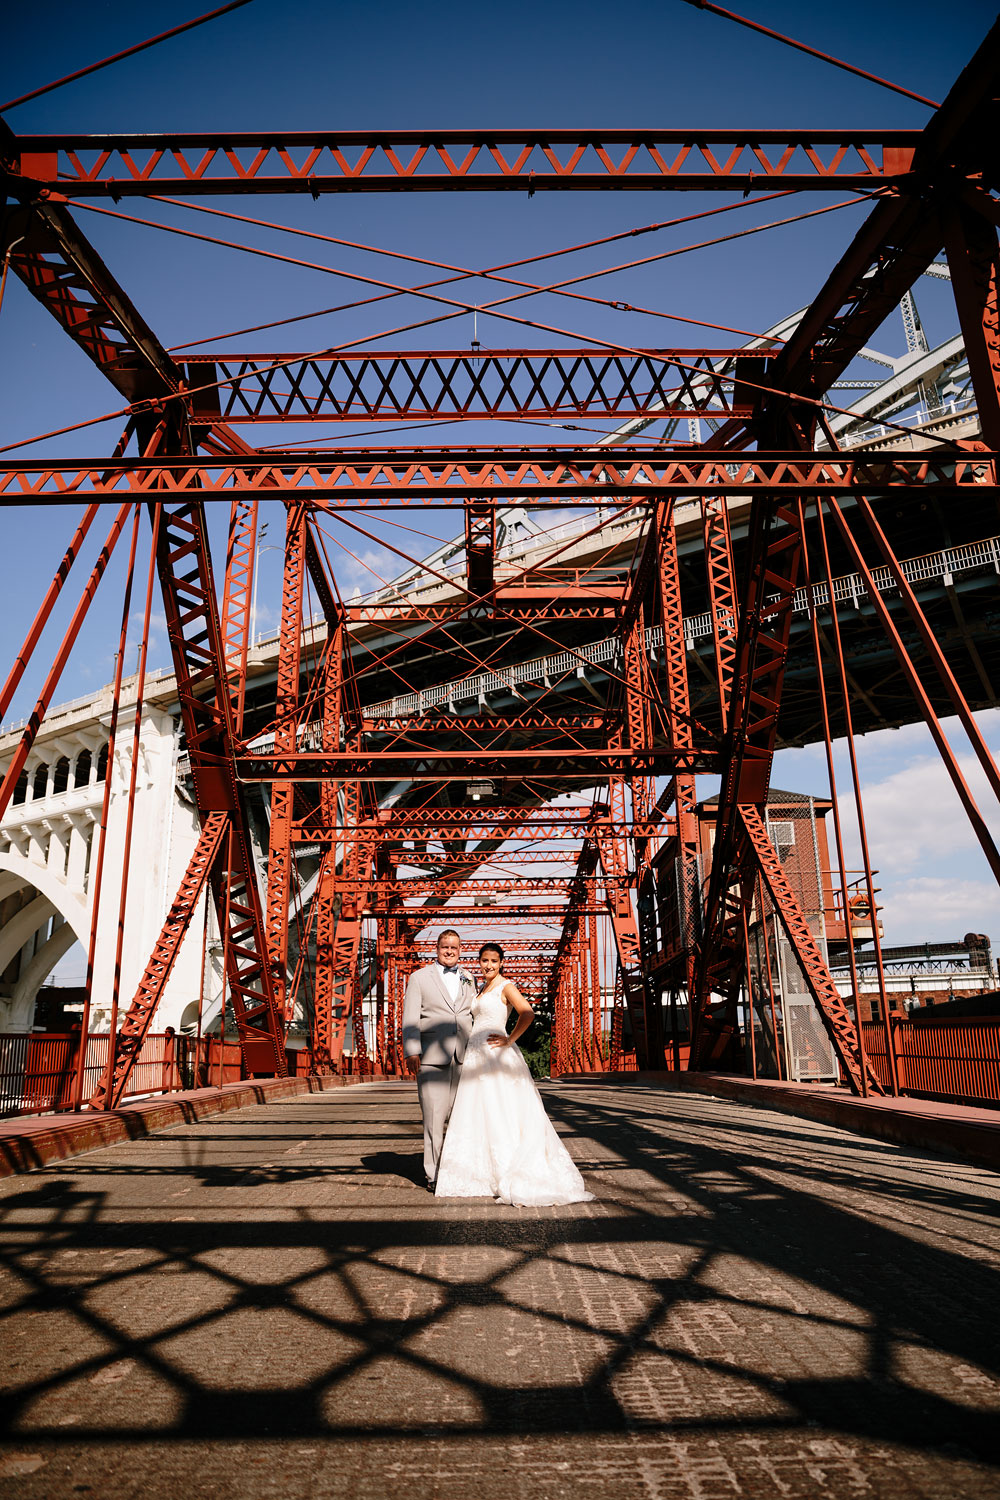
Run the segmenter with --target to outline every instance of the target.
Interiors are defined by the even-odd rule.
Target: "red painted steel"
[[[90,1098],[89,1107],[93,1109],[114,1109],[126,1092],[175,961],[214,862],[218,857],[229,826],[224,813],[213,813],[206,817],[197,843],[156,945],[117,1036],[103,1076]]]
[[[247,1071],[251,1075],[284,1074],[284,1019],[274,993],[268,962],[263,919],[246,815],[232,760],[235,738],[203,507],[197,503],[164,504],[156,556],[197,803],[202,819],[214,812],[224,812],[228,820],[228,857],[213,870],[212,885],[221,930],[227,939],[227,976]]]
[[[855,1024],[842,999],[770,840],[763,819],[755,807],[741,804],[739,814],[751,842],[760,867],[760,875],[779,914],[807,985],[835,1049],[840,1064],[856,1092],[862,1092],[862,1077],[865,1072],[865,1058],[858,1053]],[[881,1085],[869,1067],[866,1080],[866,1092],[882,1092]]]
[[[292,505],[287,510],[279,655],[277,670],[275,717],[275,752],[294,753],[299,722],[305,568],[306,519],[302,506]],[[276,1005],[283,1010],[286,1029],[291,1019],[287,981],[288,930],[294,870],[291,836],[295,789],[291,781],[275,780],[271,786],[271,800],[265,923],[268,957]]]
[[[68,196],[141,196],[165,192],[186,196],[256,192],[431,191],[445,187],[484,190],[606,189],[763,190],[774,186],[807,189],[870,188],[905,181],[922,134],[914,130],[697,131],[603,130],[585,136],[564,130],[508,131],[447,131],[227,133],[184,132],[168,135],[77,135],[9,137],[5,151],[12,187],[29,193],[45,185]]]
[[[450,421],[458,417],[565,417],[618,418],[699,414],[717,419],[751,415],[754,401],[752,381],[764,377],[767,350],[686,349],[615,353],[592,349],[500,349],[471,352],[465,349],[409,352],[354,351],[331,357],[302,354],[202,354],[186,361],[195,419],[258,423],[317,420],[398,422],[402,411],[411,420]],[[197,391],[208,382],[203,411]]]
[[[98,507],[92,502],[86,509],[47,592],[41,603],[23,644],[14,659],[14,664],[0,695],[0,723],[5,716],[37,643],[92,523],[96,516]]]
[[[245,493],[312,500],[318,509],[340,511],[412,496],[423,507],[430,501],[464,506],[470,495],[510,503],[497,492],[514,492],[521,501],[544,500],[570,509],[618,499],[630,507],[657,497],[713,490],[717,495],[787,494],[789,501],[814,493],[856,494],[877,490],[919,488],[922,496],[936,493],[988,498],[997,486],[997,452],[935,450],[918,454],[881,453],[876,457],[817,453],[775,454],[766,451],[722,457],[689,452],[639,451],[619,447],[611,450],[463,449],[353,453],[346,457],[298,453],[281,462],[182,458],[161,463],[124,460],[97,465],[73,461],[0,463],[0,496],[21,501],[65,503],[67,494],[115,499],[120,495],[148,496],[161,487],[209,499]]]
[[[257,533],[257,500],[239,497],[231,503],[228,549],[226,563],[221,623],[225,657],[234,689],[234,724],[237,731],[242,729],[245,698],[247,657],[250,640]]]
[[[823,506],[867,578],[855,530],[868,523],[930,653],[949,671],[944,651],[903,578],[868,495],[994,501],[1000,432],[996,209],[980,143],[996,137],[1000,30],[996,27],[924,132],[443,133],[17,138],[0,130],[0,154],[20,204],[4,215],[0,243],[15,273],[116,387],[146,458],[11,463],[0,468],[0,496],[41,504],[147,501],[161,531],[156,557],[203,836],[123,1030],[102,1102],[142,1084],[155,1002],[206,877],[212,885],[245,1071],[285,1072],[285,1032],[299,1004],[311,1035],[290,1066],[382,1077],[399,1072],[402,988],[437,926],[455,922],[472,946],[485,927],[510,933],[510,972],[553,1004],[552,1070],[664,1066],[664,990],[671,996],[671,1062],[683,1062],[677,999],[691,998],[691,1066],[735,1065],[750,901],[766,885],[852,1087],[877,1091],[918,1072],[967,1087],[984,1087],[972,1063],[890,1046],[870,1063],[771,843],[763,819],[782,704],[796,582],[806,558],[807,497],[815,496],[831,595]],[[497,349],[190,356],[182,367],[166,352],[74,224],[66,203],[75,195],[362,190],[799,187],[888,186],[786,344],[769,350]],[[986,442],[894,453],[814,451],[830,388],[941,247],[946,246]],[[633,420],[628,443],[377,449],[262,457],[225,422],[566,418],[570,415]],[[352,511],[462,508],[465,572],[426,568],[437,594],[425,605],[417,588],[344,608],[325,552],[335,530],[413,560]],[[286,502],[285,580],[271,746],[255,752],[242,739],[257,497]],[[721,735],[692,715],[675,505],[699,497]],[[511,505],[545,525],[547,509],[594,513],[589,561],[561,554],[511,569],[500,526]],[[504,700],[482,700],[468,719],[420,696],[425,684],[509,670]],[[247,806],[251,782],[271,787],[266,914],[258,892]],[[511,665],[524,642],[556,647],[571,664],[564,681],[516,685]],[[204,505],[214,497],[232,508],[221,620],[208,545]],[[177,1038],[150,1065],[170,1089],[184,1070],[226,1069],[225,1046],[197,1057]],[[637,436],[650,420],[718,418],[705,445],[650,444]],[[709,882],[702,881],[697,774],[722,777]],[[296,860],[319,858],[313,911],[290,919]],[[362,709],[374,678],[397,681],[417,713]],[[596,688],[578,646],[598,629],[615,643]],[[900,662],[909,661],[884,601],[871,586],[874,612]],[[307,578],[327,621],[305,650]],[[618,518],[633,523],[634,556],[614,553],[607,534]],[[815,608],[811,622],[828,756],[831,742]],[[287,985],[288,921],[297,920],[300,960]],[[849,714],[843,649],[834,612],[835,651]],[[922,712],[927,698],[914,671],[907,676]],[[775,1049],[779,1032],[766,953]],[[571,788],[583,806],[553,804]]]
[[[55,656],[53,664],[44,681],[39,697],[23,731],[19,744],[0,783],[0,817],[5,812],[59,682],[64,668],[81,629],[91,602],[110,561],[131,509],[129,503],[120,507]]]
[[[917,1021],[903,1019],[894,1014],[889,1017],[889,1035],[902,1094],[953,1101],[1000,1103],[1000,1016],[921,1018]],[[861,1027],[874,1069],[887,1091],[889,1087],[885,1030],[879,1022],[865,1022]]]
[[[0,1034],[0,1117],[72,1110],[78,1063],[82,1060],[85,1088],[92,1092],[106,1075],[110,1045],[110,1032],[88,1033],[86,1050],[81,1059],[80,1031],[64,1033],[14,1032]],[[221,1045],[216,1037],[197,1038],[169,1031],[147,1032],[132,1057],[128,1075],[115,1101],[182,1091],[218,1082]],[[240,1046],[234,1041],[222,1045],[223,1082],[237,1082],[242,1075]]]

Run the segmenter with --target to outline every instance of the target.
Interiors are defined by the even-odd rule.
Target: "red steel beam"
[[[189,929],[206,882],[228,832],[228,819],[224,813],[212,813],[205,818],[197,844],[129,1008],[113,1041],[113,1055],[108,1068],[89,1101],[88,1107],[95,1110],[113,1109],[118,1106],[149,1030],[181,945]]]
[[[525,502],[537,499],[566,508],[591,507],[597,498],[626,501],[706,492],[735,497],[762,490],[792,495],[869,493],[896,488],[943,494],[963,493],[986,499],[996,493],[999,452],[942,447],[920,453],[847,454],[762,452],[718,455],[670,451],[491,449],[350,454],[332,457],[325,453],[255,461],[210,459],[144,460],[24,460],[0,465],[0,497],[6,501],[65,504],[68,498],[151,498],[161,489],[229,502],[239,493],[305,499],[319,508],[334,510],[395,500],[425,505],[432,499],[463,507],[471,495],[508,505],[511,492]]]
[[[236,777],[233,757],[235,735],[204,510],[197,502],[162,506],[157,563],[197,806],[203,821],[210,813],[225,812],[228,821],[227,856],[216,865],[211,881],[222,933],[226,939],[229,986],[246,1069],[252,1075],[285,1075],[284,1017],[275,997],[268,963],[265,931],[245,806]]]
[[[498,131],[181,132],[170,134],[79,134],[10,136],[5,144],[4,165],[11,194],[34,196],[46,187],[71,197],[134,197],[166,192],[186,196],[253,193],[472,190],[707,190],[824,189],[906,187],[921,134],[919,130],[751,129],[682,130]]]
[[[738,814],[756,856],[764,883],[783,924],[808,988],[843,1069],[856,1093],[863,1093],[862,1074],[867,1070],[867,1092],[877,1094],[885,1092],[859,1047],[856,1027],[828,969],[807,921],[784,872],[781,861],[770,841],[763,818],[754,806],[740,805]]]
[[[240,782],[269,782],[280,779],[292,782],[318,782],[329,778],[371,781],[391,781],[416,779],[465,780],[478,777],[499,778],[515,774],[518,766],[524,767],[520,774],[558,779],[598,777],[610,775],[663,775],[677,772],[718,774],[722,761],[719,750],[680,746],[640,750],[609,748],[580,749],[573,747],[557,752],[515,749],[479,751],[465,749],[447,750],[430,744],[423,750],[404,753],[366,749],[325,752],[238,754],[235,761],[236,776]]]
[[[501,349],[486,350],[356,351],[340,355],[207,353],[184,361],[195,419],[206,422],[257,423],[318,420],[399,422],[401,415],[420,421],[452,421],[457,417],[585,417],[615,419],[641,416],[704,415],[720,419],[752,415],[755,381],[766,380],[767,350],[685,349],[614,353],[592,348],[556,349]]]
[[[306,520],[303,506],[294,504],[287,509],[279,651],[277,671],[274,745],[277,754],[295,751],[300,709]],[[276,779],[271,786],[265,929],[275,1003],[283,1011],[286,1028],[291,1019],[287,989],[288,936],[293,870],[291,838],[295,790],[292,782]]]

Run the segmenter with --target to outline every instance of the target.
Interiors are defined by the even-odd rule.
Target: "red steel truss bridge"
[[[201,831],[139,984],[115,1000],[109,1061],[96,1088],[77,1086],[76,1103],[109,1110],[119,1103],[197,909],[208,901],[224,952],[227,990],[247,1077],[283,1075],[289,1025],[304,1016],[312,1069],[400,1072],[400,1008],[405,979],[441,925],[457,925],[468,944],[501,933],[512,975],[550,1012],[552,1071],[687,1067],[740,1070],[758,1032],[780,1054],[771,967],[750,940],[765,908],[776,921],[842,1079],[857,1094],[896,1092],[897,1079],[867,1056],[854,988],[834,982],[827,944],[791,877],[767,807],[776,748],[809,743],[831,746],[874,727],[925,722],[992,874],[1000,880],[1000,853],[941,721],[957,719],[994,799],[1000,776],[973,713],[997,702],[997,463],[1000,452],[1000,30],[995,26],[924,130],[287,133],[20,136],[0,131],[3,264],[106,377],[122,440],[106,457],[18,456],[0,465],[2,501],[38,508],[75,501],[82,517],[2,692],[5,711],[94,520],[110,521],[107,540],[0,784],[0,814],[11,801],[110,553],[130,547],[129,588],[149,538],[147,609],[166,618],[187,776]],[[867,216],[832,259],[813,303],[780,328],[693,347],[633,348],[535,323],[538,347],[483,348],[384,346],[245,354],[219,343],[170,353],[83,232],[88,212],[128,218],[143,198],[189,202],[251,194],[564,191],[668,193],[695,189],[739,195],[861,193]],[[272,674],[256,671],[252,597],[263,504],[283,514],[281,613]],[[856,777],[851,815],[861,832],[863,872],[848,871],[834,785],[833,897],[876,910],[875,865]],[[907,380],[858,381],[856,362],[900,307],[912,357]],[[950,280],[959,335],[932,351],[919,325],[912,289],[924,273]],[[375,544],[393,559],[394,576],[367,595],[347,595],[340,562]],[[128,921],[127,876],[97,861],[95,906]],[[445,277],[416,290],[451,315],[472,306]],[[510,301],[553,288],[496,273]],[[429,558],[413,531],[438,516],[440,548]],[[224,508],[229,544],[213,556],[210,522]],[[122,677],[120,650],[108,754],[113,763]],[[706,845],[704,777],[712,777],[712,838]],[[475,436],[455,443],[441,424],[459,421]],[[381,298],[402,287],[370,276]]]

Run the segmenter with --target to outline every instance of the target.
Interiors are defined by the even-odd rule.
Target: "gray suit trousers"
[[[424,1171],[429,1184],[435,1184],[446,1129],[457,1089],[461,1070],[461,1065],[453,1060],[445,1065],[432,1065],[422,1062],[417,1078],[418,1094],[424,1124]]]

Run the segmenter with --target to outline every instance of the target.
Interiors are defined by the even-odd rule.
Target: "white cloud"
[[[904,874],[961,854],[982,860],[980,846],[942,760],[923,755],[884,777],[862,784],[863,809],[873,860],[883,871]],[[991,793],[978,761],[970,754],[959,757],[960,768],[995,839],[1000,840],[1000,821],[996,799]],[[842,793],[838,798],[849,860],[856,865],[861,859],[852,792]]]
[[[978,840],[926,726],[922,722],[859,737],[856,743],[865,819],[887,945],[957,939],[969,930],[985,932],[1000,941],[1000,894]],[[820,795],[827,791],[825,751],[816,745],[777,753],[773,782],[778,787]],[[952,717],[941,725],[957,756],[959,766],[995,840],[1000,844],[1000,808],[957,720]],[[845,741],[833,745],[847,863],[851,871],[860,872],[861,855]],[[993,710],[976,715],[979,728],[995,755],[1000,748],[1000,712]],[[833,846],[832,819],[827,820],[832,854]]]
[[[345,595],[357,588],[362,594],[381,587],[405,569],[405,563],[381,547],[366,548],[352,557],[345,552],[338,558],[335,570],[337,581]]]
[[[1000,902],[996,885],[991,882],[929,875],[922,875],[883,887],[880,899],[886,944],[891,945],[960,939],[968,932],[984,932],[992,936],[997,934]]]

